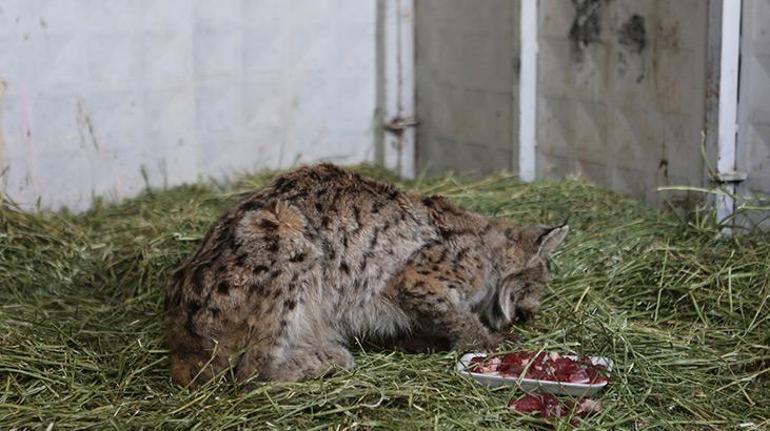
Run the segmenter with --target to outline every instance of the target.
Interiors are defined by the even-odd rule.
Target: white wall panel
[[[330,159],[347,164],[373,158],[373,123],[376,104],[375,32],[376,0],[225,0],[221,1],[185,0],[1,0],[0,9],[0,159],[5,169],[3,191],[26,208],[33,208],[38,198],[44,207],[86,209],[94,196],[123,197],[139,193],[145,185],[140,171],[143,165],[153,186],[173,185],[209,176],[221,178],[238,171],[291,166],[294,162]]]

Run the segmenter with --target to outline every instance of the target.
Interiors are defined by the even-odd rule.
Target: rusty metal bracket
[[[746,172],[738,171],[729,171],[727,172],[722,172],[714,174],[714,181],[721,183],[736,183],[744,181],[748,178],[748,174]]]
[[[402,118],[396,117],[391,120],[383,125],[383,129],[389,132],[400,135],[408,128],[417,126],[419,123],[418,119],[412,117],[408,118]]]

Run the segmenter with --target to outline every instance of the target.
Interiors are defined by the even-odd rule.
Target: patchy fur
[[[165,341],[171,351],[172,379],[180,385],[200,383],[225,370],[231,370],[239,381],[250,379],[290,381],[321,376],[336,366],[350,369],[355,363],[346,346],[353,338],[378,340],[397,339],[401,347],[414,350],[495,346],[502,339],[498,332],[515,320],[529,319],[538,308],[546,277],[545,257],[563,240],[568,228],[523,227],[506,220],[491,218],[460,209],[441,197],[425,197],[402,191],[328,163],[288,172],[233,207],[214,224],[195,253],[185,260],[174,272],[166,288],[164,311]]]

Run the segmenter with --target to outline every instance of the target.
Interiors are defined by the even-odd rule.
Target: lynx
[[[565,238],[569,227],[522,226],[505,219],[488,217],[458,208],[441,196],[421,196],[329,164],[303,167],[281,175],[227,211],[208,232],[198,249],[174,271],[165,289],[164,320],[165,341],[171,352],[171,378],[180,385],[194,386],[226,370],[239,381],[262,380],[291,381],[322,376],[336,367],[352,368],[355,361],[347,346],[353,339],[397,339],[424,349],[444,345],[453,349],[492,348],[500,343],[512,322],[528,320],[537,311],[546,280],[546,258]]]

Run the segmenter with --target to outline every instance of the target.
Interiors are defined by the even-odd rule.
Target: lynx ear
[[[498,291],[497,296],[497,304],[500,312],[502,316],[502,322],[498,323],[498,326],[502,326],[503,322],[510,322],[512,319],[512,311],[513,305],[511,299],[511,287],[506,284]]]
[[[511,290],[513,286],[510,284],[510,280],[504,280],[485,301],[480,313],[482,320],[491,328],[498,331],[511,322],[513,315],[513,304],[511,298]]]
[[[546,229],[536,241],[537,250],[536,255],[544,258],[553,252],[565,239],[569,231],[569,225],[564,225],[558,227]]]

